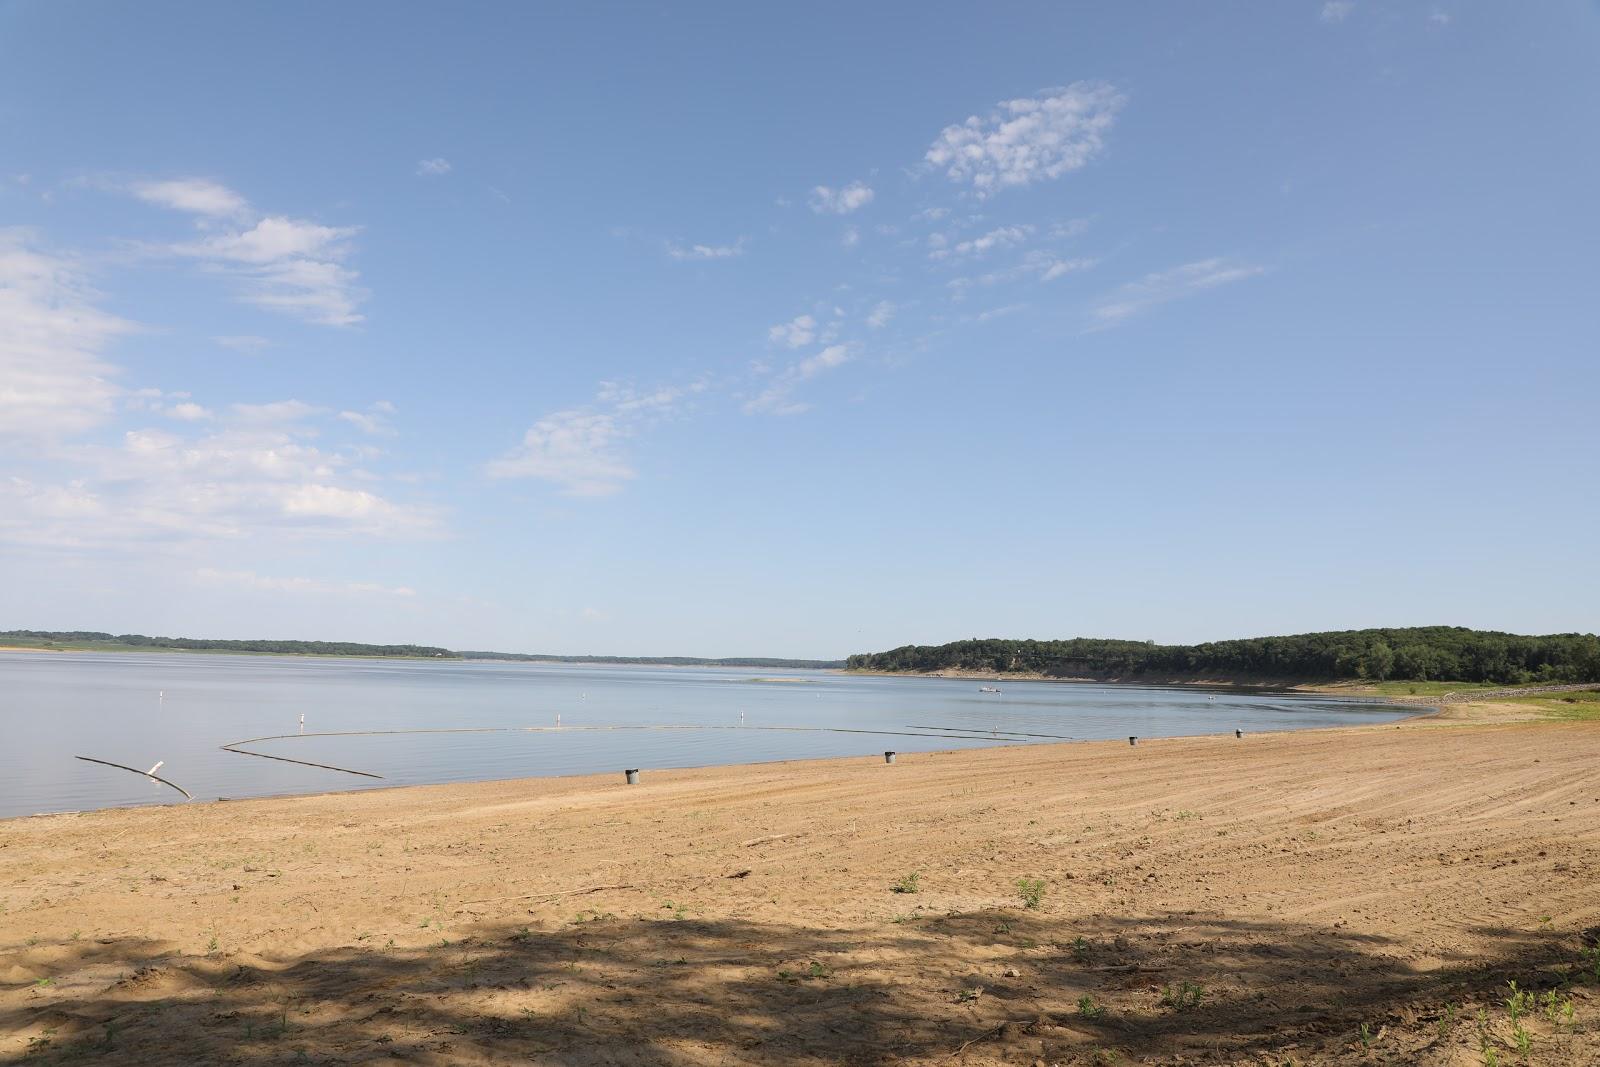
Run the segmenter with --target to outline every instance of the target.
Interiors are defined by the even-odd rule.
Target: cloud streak
[[[746,414],[795,415],[809,410],[810,405],[793,399],[792,394],[802,384],[851,360],[855,354],[851,344],[833,344],[792,364],[779,373],[769,386],[742,405]]]
[[[812,211],[819,214],[832,214],[843,215],[852,213],[864,207],[874,199],[874,190],[864,182],[856,181],[841,188],[834,188],[819,185],[813,188],[807,200]]]
[[[1117,325],[1162,304],[1261,275],[1266,268],[1221,257],[1215,257],[1185,264],[1169,270],[1151,273],[1136,281],[1123,285],[1098,303],[1090,312],[1096,329],[1102,329]]]
[[[555,411],[539,419],[525,432],[520,445],[488,464],[484,471],[492,479],[530,479],[552,483],[566,495],[581,497],[601,497],[615,494],[638,475],[625,450],[628,441],[653,424],[678,413],[684,403],[707,387],[701,381],[687,386],[662,386],[645,392],[618,383],[605,382],[591,405]]]
[[[0,437],[58,438],[79,433],[99,424],[111,416],[123,390],[112,381],[116,369],[103,359],[103,350],[116,338],[135,331],[136,325],[100,310],[76,262],[41,249],[31,231],[0,228]]]

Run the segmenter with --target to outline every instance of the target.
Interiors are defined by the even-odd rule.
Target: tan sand
[[[1009,748],[989,751],[659,772],[628,788],[621,777],[515,781],[50,817],[0,822],[0,1062],[159,1064],[657,1064],[994,1063],[1483,1064],[1486,1041],[1501,1064],[1590,1065],[1600,1062],[1600,988],[1583,956],[1600,928],[1600,724],[1477,724],[1478,709],[1382,728],[1257,736]],[[1512,1020],[1507,983],[1555,998]],[[1038,909],[1024,908],[1018,878],[1045,880]],[[1530,1057],[1516,1055],[1516,1024],[1528,1035]],[[915,871],[917,893],[891,891]]]

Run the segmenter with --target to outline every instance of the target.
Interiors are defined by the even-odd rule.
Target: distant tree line
[[[256,639],[250,640],[201,639],[154,637],[137,634],[113,634],[101,632],[12,630],[0,633],[0,640],[26,641],[31,644],[104,644],[118,647],[286,654],[347,656],[460,658],[459,654],[444,648],[406,644],[398,645],[379,645],[349,642]]]
[[[955,669],[998,673],[1017,672],[1098,679],[1214,678],[1220,680],[1282,680],[1286,681],[1393,680],[1484,682],[1511,685],[1600,681],[1600,638],[1592,634],[1521,635],[1441,626],[1394,629],[1367,629],[1211,642],[1195,645],[1159,645],[1153,642],[1082,638],[1054,641],[975,639],[934,646],[905,646],[884,652],[851,655],[846,664],[852,670],[920,672]]]

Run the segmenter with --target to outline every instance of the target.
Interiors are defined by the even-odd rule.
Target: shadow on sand
[[[929,1062],[1109,1063],[1114,1062],[1460,1062],[1486,1039],[1500,1046],[1513,1041],[1503,1007],[1507,983],[1578,998],[1576,1023],[1529,1021],[1543,1064],[1593,1063],[1600,1034],[1585,1016],[1600,1005],[1578,964],[1593,935],[1480,930],[1491,956],[1414,965],[1378,939],[1327,928],[1182,915],[1070,922],[1021,909],[918,918],[853,929],[822,929],[672,916],[624,918],[589,912],[562,925],[457,927],[433,945],[405,947],[360,941],[345,948],[277,962],[243,953],[177,954],[140,940],[54,945],[49,979],[0,986],[0,1031],[27,1041],[7,1046],[2,1062],[257,1065],[294,1063],[785,1064]],[[1479,1006],[1490,1012],[1487,1039],[1475,1015]]]

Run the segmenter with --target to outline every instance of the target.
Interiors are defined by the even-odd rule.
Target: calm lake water
[[[1152,737],[1294,729],[1389,721],[1409,713],[1391,706],[1308,696],[1008,681],[1000,694],[981,694],[976,680],[865,677],[806,671],[574,666],[487,662],[314,659],[190,654],[0,653],[0,817],[182,800],[178,794],[141,776],[72,759],[80,754],[144,769],[164,760],[159,772],[202,800],[398,785],[705,765],[938,750],[1069,739]],[[379,773],[382,781],[222,751],[219,745],[255,737],[299,733],[302,713],[306,736],[259,742],[254,751]],[[493,728],[493,732],[321,737],[324,732]],[[713,729],[646,729],[661,726],[718,727]]]

